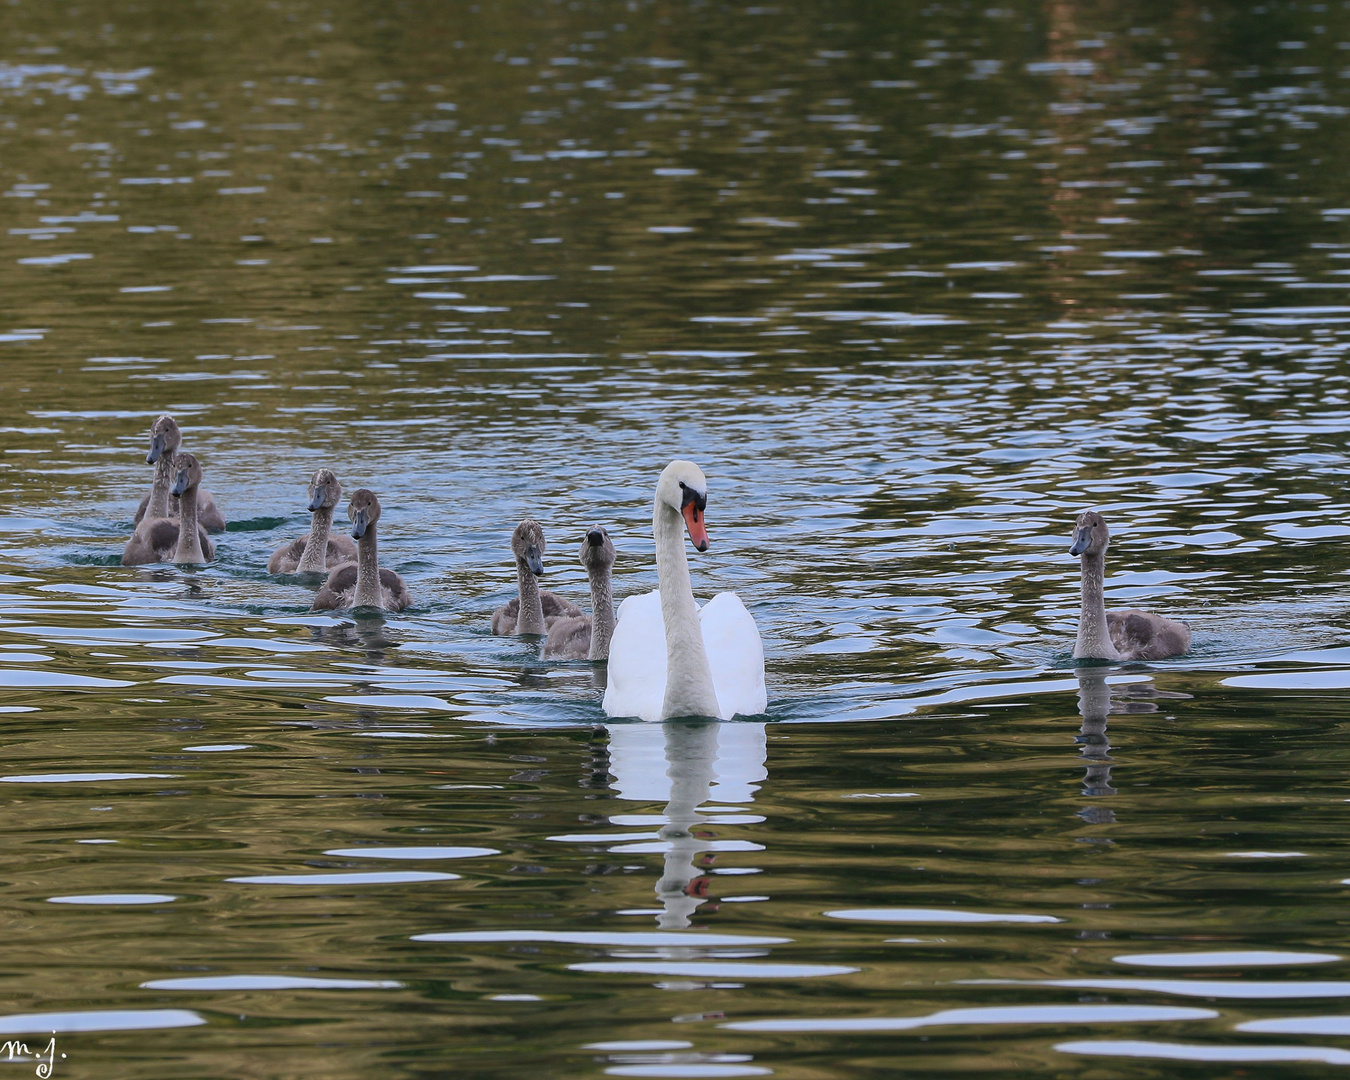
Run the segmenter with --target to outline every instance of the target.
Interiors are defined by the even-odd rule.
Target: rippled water
[[[1268,1061],[1300,1073],[1350,1062],[1350,952],[1344,930],[1350,527],[1342,487],[1350,406],[1350,21],[1342,4],[951,5],[627,3],[87,3],[71,9],[21,0],[0,19],[0,290],[0,710],[5,738],[5,1037],[56,1038],[55,1076],[1238,1076]],[[597,521],[615,536],[617,596],[655,586],[650,497],[660,467],[679,454],[708,473],[711,551],[692,560],[697,594],[737,589],[766,639],[769,715],[729,724],[606,724],[590,664],[541,662],[537,642],[490,636],[489,612],[515,593],[508,534],[527,513],[545,524],[548,585],[583,600],[577,543]],[[304,584],[263,572],[270,551],[307,528],[305,481],[322,465],[382,496],[381,558],[410,582],[415,607],[385,620],[314,614]],[[230,523],[208,568],[121,568],[118,556],[149,478],[147,426],[165,410],[177,416]],[[1191,622],[1194,652],[1159,665],[1074,666],[1078,566],[1067,553],[1072,517],[1093,505],[1113,524],[1108,602],[1145,605]]]

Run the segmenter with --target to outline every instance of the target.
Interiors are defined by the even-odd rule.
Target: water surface
[[[632,1076],[1235,1075],[1260,1063],[1350,1063],[1343,829],[1350,665],[1346,473],[1350,263],[1350,23],[1335,5],[1144,6],[617,3],[280,3],[11,5],[0,28],[0,280],[9,321],[0,326],[0,716],[5,732],[7,1032],[58,1038],[57,1075]],[[549,587],[583,600],[577,545],[595,522],[614,535],[618,596],[655,587],[650,492],[672,456],[695,458],[709,475],[710,552],[691,557],[698,595],[735,588],[760,623],[768,656],[769,713],[729,724],[608,722],[599,708],[603,671],[540,660],[538,642],[491,637],[489,613],[514,593],[508,534],[527,513],[545,524]],[[381,558],[410,582],[415,607],[384,620],[310,613],[306,583],[264,574],[268,553],[307,528],[305,481],[318,466],[381,494]],[[117,559],[152,470],[143,463],[150,421],[175,414],[230,524],[207,568],[121,568]],[[1078,591],[1068,527],[1090,505],[1112,522],[1108,603],[1159,609],[1192,623],[1193,653],[1158,665],[1077,667],[1070,656]]]

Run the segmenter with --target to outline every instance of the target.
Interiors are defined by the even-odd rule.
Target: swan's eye
[[[699,512],[705,512],[707,498],[706,494],[700,495],[681,482],[680,486],[683,492],[682,505],[682,510],[692,502]]]

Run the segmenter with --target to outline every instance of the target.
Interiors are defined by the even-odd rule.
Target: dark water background
[[[4,753],[0,1034],[57,1040],[56,1077],[982,1076],[1143,1077],[1309,1075],[1349,1064],[1350,530],[1344,493],[1350,396],[1350,9],[1339,3],[468,2],[11,2],[0,8],[0,700]],[[768,658],[769,716],[730,724],[605,724],[591,666],[540,662],[537,643],[489,636],[489,612],[514,592],[508,533],[528,513],[545,524],[551,587],[585,598],[576,545],[596,521],[615,535],[617,595],[654,587],[650,494],[663,464],[694,457],[709,475],[711,551],[693,560],[697,594],[737,589],[762,627]],[[262,572],[271,549],[307,528],[304,483],[322,465],[382,495],[382,560],[409,580],[416,607],[386,621],[310,616],[307,588]],[[123,569],[116,561],[151,471],[143,462],[151,419],[175,414],[230,522],[211,567]],[[1068,526],[1089,505],[1113,523],[1108,602],[1147,605],[1191,622],[1194,653],[1162,665],[1076,668],[1070,656],[1078,590]]]

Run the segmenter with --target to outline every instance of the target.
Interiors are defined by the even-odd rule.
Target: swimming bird
[[[754,620],[735,593],[720,593],[700,609],[693,596],[684,544],[685,529],[698,552],[707,551],[708,539],[704,518],[708,491],[705,476],[694,462],[675,460],[663,470],[656,489],[653,518],[659,590],[626,598],[621,605],[611,645],[603,707],[608,716],[636,716],[652,722],[683,716],[731,717],[762,714],[767,706],[762,640]]]
[[[615,619],[612,597],[611,569],[617,555],[607,532],[601,525],[589,529],[580,549],[580,561],[587,571],[589,579],[593,614],[558,618],[549,629],[543,652],[545,657],[607,661]]]
[[[335,509],[341,499],[341,486],[334,473],[327,468],[316,471],[309,485],[308,509],[313,515],[309,534],[279,547],[269,559],[267,570],[271,574],[310,573],[326,573],[326,569],[357,560],[357,545],[345,535],[331,536],[330,531]]]
[[[556,618],[582,615],[579,607],[548,590],[540,590],[537,576],[543,573],[542,557],[546,547],[542,527],[532,518],[523,519],[513,532],[511,544],[517,567],[518,597],[495,609],[491,623],[492,633],[499,635],[545,635]]]
[[[1104,602],[1104,577],[1105,555],[1111,534],[1102,516],[1094,511],[1085,511],[1076,520],[1070,554],[1081,556],[1081,605],[1080,620],[1073,654],[1075,658],[1113,660],[1155,660],[1187,653],[1191,646],[1191,632],[1186,624],[1151,613],[1133,609],[1107,613]]]
[[[214,559],[214,547],[206,532],[199,524],[198,499],[203,470],[195,456],[189,453],[179,453],[171,460],[171,484],[167,493],[179,503],[179,516],[177,520],[167,517],[146,517],[139,523],[125,547],[121,561],[123,565],[141,565],[158,562],[171,562],[181,564],[202,564]]]
[[[357,561],[343,564],[331,570],[326,581],[314,598],[312,609],[376,608],[395,611],[402,610],[411,604],[410,594],[402,578],[394,571],[379,568],[376,525],[381,515],[381,506],[373,491],[362,488],[353,493],[347,512],[352,525],[351,534],[358,542]]]
[[[181,448],[181,431],[174,418],[168,415],[160,415],[152,425],[150,448],[146,458],[147,463],[156,465],[155,477],[150,491],[141,501],[134,517],[134,523],[138,524],[147,516],[154,518],[178,518],[179,512],[178,505],[169,503],[169,490],[172,484],[173,459]],[[209,531],[224,531],[226,524],[223,515],[217,507],[210,492],[203,488],[198,491],[198,524]]]

